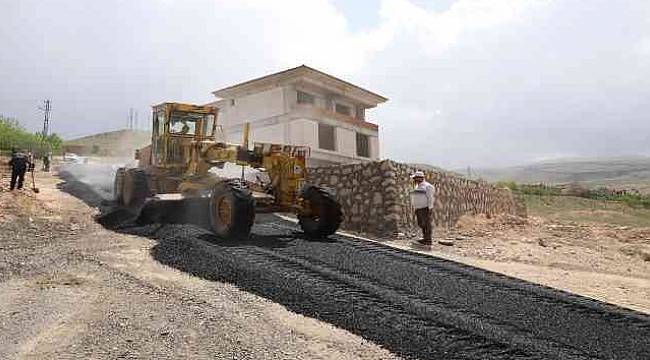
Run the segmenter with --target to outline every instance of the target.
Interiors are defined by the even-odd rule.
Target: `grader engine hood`
[[[306,175],[305,158],[308,153],[308,149],[298,146],[280,145],[261,143],[256,143],[253,150],[247,150],[241,146],[225,147],[220,148],[216,146],[206,152],[206,162],[211,164],[208,173],[222,179],[242,179],[256,195],[256,199],[265,203],[271,202],[277,207],[288,209],[294,208],[297,203],[301,189],[304,184]]]

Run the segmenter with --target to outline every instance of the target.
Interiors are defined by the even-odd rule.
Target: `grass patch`
[[[579,197],[567,196],[539,195],[523,194],[530,215],[542,217],[560,221],[590,222],[610,224],[621,226],[644,227],[650,227],[650,210],[642,207],[631,206],[624,202],[607,200],[599,200]]]

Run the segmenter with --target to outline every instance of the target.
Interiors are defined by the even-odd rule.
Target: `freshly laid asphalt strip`
[[[269,215],[259,217],[249,241],[227,241],[219,239],[206,230],[192,225],[157,225],[139,226],[123,221],[123,211],[117,210],[98,219],[105,226],[121,232],[150,237],[158,241],[151,255],[160,262],[204,279],[227,282],[281,304],[295,312],[328,322],[364,337],[406,358],[435,359],[650,359],[650,317],[640,313],[435,257],[422,255],[338,235],[319,241],[305,239],[293,224]]]

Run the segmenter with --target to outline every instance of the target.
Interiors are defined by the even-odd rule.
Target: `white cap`
[[[411,178],[422,177],[422,178],[424,177],[424,173],[421,171],[417,171],[411,175]]]

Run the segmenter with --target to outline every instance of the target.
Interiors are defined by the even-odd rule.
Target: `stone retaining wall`
[[[416,227],[414,212],[410,203],[410,193],[413,188],[410,176],[416,169],[407,165],[388,160],[359,164],[339,165],[309,169],[308,182],[317,185],[332,188],[342,206],[344,217],[342,229],[382,236],[391,236],[400,232],[409,232]],[[497,214],[510,214],[525,215],[525,205],[518,201],[508,189],[500,189],[486,183],[471,180],[441,172],[425,171],[426,179],[436,187],[436,201],[433,215],[436,226],[452,227],[461,216],[467,214],[485,214],[489,216]]]

